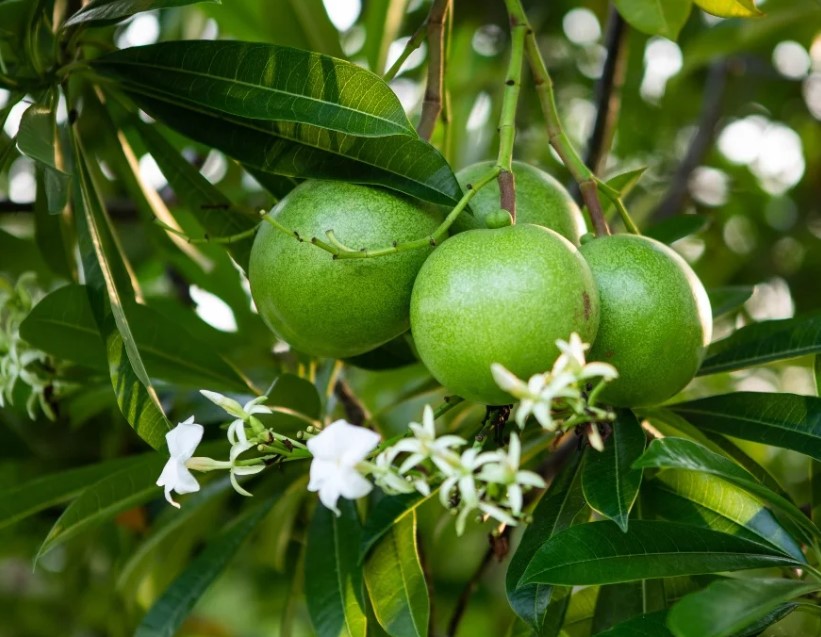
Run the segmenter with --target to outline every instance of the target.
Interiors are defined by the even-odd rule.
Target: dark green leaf
[[[606,181],[607,185],[619,192],[621,198],[624,199],[635,187],[646,170],[647,166],[642,167],[624,172],[616,175]],[[603,202],[603,211],[608,221],[616,212],[616,207],[610,200],[605,198]]]
[[[682,214],[667,219],[648,228],[644,232],[645,235],[666,244],[670,244],[680,239],[697,233],[705,229],[709,223],[709,219],[706,215],[686,214]]]
[[[376,75],[352,63],[325,55],[277,45],[228,41],[187,41],[161,43],[121,50],[95,60],[92,65],[99,72],[115,80],[128,90],[176,105],[245,119],[299,123],[358,137],[417,136],[397,97],[386,83]]]
[[[769,614],[783,603],[821,589],[817,583],[780,579],[723,579],[710,584],[707,588],[687,595],[669,610],[668,626],[676,637],[731,637]]]
[[[807,396],[750,392],[738,392],[672,405],[670,409],[701,429],[752,441],[798,451],[821,461],[821,399]]]
[[[604,585],[600,587],[593,618],[592,629],[593,635],[605,631],[630,619],[641,615],[644,611],[643,581],[630,582]]]
[[[753,288],[746,286],[728,286],[726,287],[713,288],[707,291],[711,303],[713,319],[735,310],[741,307],[753,295]]]
[[[636,417],[628,410],[620,410],[613,426],[612,435],[607,439],[604,450],[599,453],[586,453],[582,474],[582,485],[585,498],[590,507],[604,516],[613,520],[623,532],[627,532],[629,514],[637,496],[642,477],[642,469],[633,468],[633,464],[644,452],[646,436]]]
[[[658,35],[675,40],[679,32],[686,22],[691,10],[691,0],[615,0],[615,5],[622,17],[633,27],[640,31],[649,35]]]
[[[245,540],[257,526],[270,509],[273,500],[250,509],[238,517],[233,523],[207,544],[202,553],[198,555],[163,593],[143,618],[135,633],[135,637],[173,637],[193,607],[215,579],[219,576]]]
[[[54,113],[50,108],[39,104],[33,104],[26,109],[22,116],[17,137],[17,146],[20,152],[56,171],[61,171],[55,160],[56,129]]]
[[[780,360],[821,352],[821,313],[796,318],[755,323],[735,331],[731,336],[711,344],[697,375],[703,375],[746,368]]]
[[[520,585],[519,581],[536,552],[546,539],[572,525],[581,511],[585,510],[586,506],[581,484],[581,461],[577,454],[550,486],[533,512],[533,520],[525,530],[517,550],[511,559],[507,572],[505,584],[508,600],[515,613],[530,625],[534,631],[541,632],[546,621],[558,611],[562,614],[570,597],[568,590],[539,584]],[[562,609],[551,608],[555,603],[561,604]]]
[[[77,276],[76,271],[77,267],[72,250],[73,239],[71,233],[71,218],[69,213],[62,210],[56,211],[63,214],[53,214],[51,208],[55,203],[53,199],[49,200],[46,184],[46,171],[51,170],[40,164],[37,171],[37,183],[34,208],[35,222],[35,241],[40,253],[52,271],[63,279],[76,280]],[[57,174],[54,170],[49,172]]]
[[[305,594],[310,618],[318,637],[365,637],[367,630],[367,618],[364,611],[362,569],[358,562],[362,531],[355,505],[351,500],[340,499],[338,505],[341,515],[337,517],[334,513],[320,504],[316,508],[308,533],[305,561]]]
[[[84,6],[67,20],[64,26],[67,27],[82,23],[94,25],[115,22],[129,17],[140,12],[172,7],[194,4],[198,2],[212,2],[219,3],[221,0],[92,0]]]
[[[672,635],[666,625],[667,611],[664,610],[638,616],[630,619],[604,631],[595,634],[595,637],[671,637]]]
[[[386,496],[380,499],[370,511],[366,519],[362,533],[362,543],[360,549],[360,562],[364,559],[376,542],[396,524],[400,522],[406,517],[412,514],[415,509],[434,495],[426,496],[416,493]]]
[[[132,92],[131,97],[144,110],[186,136],[223,151],[252,170],[297,178],[332,179],[388,187],[418,198],[445,205],[453,205],[462,197],[461,190],[451,169],[440,153],[424,140],[406,135],[378,138],[360,138],[303,124],[271,122],[245,119],[213,113],[190,106],[181,106]]]
[[[409,335],[402,335],[371,351],[345,360],[347,364],[367,370],[380,370],[393,369],[417,363],[418,359],[411,344]]]
[[[375,547],[365,565],[364,576],[376,619],[391,637],[423,637],[428,634],[429,612],[429,596],[417,548],[415,510],[397,522]]]
[[[771,547],[745,539],[694,526],[663,521],[633,520],[628,534],[614,534],[612,525],[608,520],[573,526],[548,539],[539,549],[522,577],[521,584],[536,583],[570,585],[603,584],[644,579],[778,566],[793,566],[798,564]]]

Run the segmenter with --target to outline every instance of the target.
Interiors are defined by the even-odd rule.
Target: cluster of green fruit
[[[506,211],[499,212],[499,189],[495,181],[476,193],[470,204],[473,215],[462,213],[441,246],[399,252],[375,258],[337,259],[308,242],[299,242],[264,223],[254,242],[249,273],[252,293],[261,316],[280,337],[299,350],[312,355],[341,358],[362,354],[400,335],[410,327],[418,355],[436,379],[455,395],[487,404],[507,404],[513,400],[494,383],[489,367],[499,362],[522,379],[549,369],[559,354],[555,342],[576,332],[592,346],[587,359],[612,363],[621,375],[605,389],[602,400],[621,407],[660,403],[675,394],[691,380],[699,366],[712,329],[709,300],[700,281],[683,259],[668,247],[649,238],[631,235],[590,238],[578,207],[557,180],[533,167],[514,161],[517,199],[517,223],[511,226]],[[443,212],[381,189],[336,182],[308,181],[293,190],[269,214],[302,237],[322,236],[330,229],[347,245],[374,249],[430,235],[443,220]],[[492,163],[471,165],[457,175],[463,187],[490,171]]]

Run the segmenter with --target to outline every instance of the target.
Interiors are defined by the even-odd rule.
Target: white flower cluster
[[[41,294],[34,286],[35,275],[29,272],[21,275],[14,287],[0,277],[0,408],[13,403],[14,392],[19,382],[28,386],[29,393],[26,402],[27,414],[32,420],[36,419],[36,408],[38,404],[46,416],[53,421],[56,417],[46,393],[56,391],[62,387],[50,366],[50,360],[46,353],[33,348],[20,337],[19,327]]]
[[[589,347],[574,331],[567,342],[559,339],[556,343],[561,352],[550,371],[534,375],[525,383],[500,364],[494,363],[491,368],[494,379],[501,388],[520,401],[515,418],[518,427],[522,428],[531,414],[545,430],[552,431],[580,424],[612,420],[612,414],[607,410],[595,406],[596,397],[606,383],[618,376],[617,370],[612,365],[601,362],[586,363],[585,352]],[[596,426],[588,428],[588,434],[591,445],[598,450],[603,450],[603,443]]]

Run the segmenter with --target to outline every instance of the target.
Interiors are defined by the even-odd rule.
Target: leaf
[[[706,228],[710,221],[706,215],[688,214],[681,214],[666,219],[648,228],[644,231],[644,235],[669,245],[678,240],[683,238],[700,232]]]
[[[371,509],[366,519],[362,533],[359,562],[363,561],[370,550],[394,525],[399,523],[408,516],[413,514],[416,508],[435,495],[435,492],[428,496],[423,496],[417,493],[386,496],[380,499]]]
[[[143,618],[136,630],[135,637],[173,637],[196,603],[212,583],[222,572],[243,543],[271,508],[273,499],[243,513],[228,527],[208,543],[202,553],[197,556],[163,593]]]
[[[322,505],[317,506],[308,533],[305,561],[305,594],[311,622],[319,637],[365,637],[367,630],[367,620],[364,610],[362,570],[358,563],[362,531],[354,502],[341,498],[338,504],[341,513],[338,517]]]
[[[729,18],[734,17],[758,17],[764,15],[755,5],[754,0],[694,0],[695,4],[706,12],[719,17]]]
[[[623,199],[633,190],[646,170],[647,166],[643,166],[636,169],[630,170],[616,175],[606,180],[606,184],[619,192],[620,197]],[[616,211],[615,205],[608,199],[604,197],[603,206],[603,212],[608,221]]]
[[[111,226],[89,172],[78,139],[74,138],[74,190],[78,243],[92,309],[100,332],[105,337],[111,380],[121,411],[137,434],[155,449],[163,448],[165,433],[172,427],[163,411],[149,378],[132,333],[126,308],[134,305],[134,291],[127,268],[111,230]]]
[[[246,393],[249,387],[245,378],[213,349],[150,307],[134,304],[131,308],[134,339],[141,354],[149,377],[194,388],[205,387]],[[106,353],[98,331],[85,286],[71,284],[57,289],[45,297],[33,308],[20,327],[21,336],[32,345],[56,357],[96,369],[107,370]]]
[[[408,335],[402,335],[368,352],[345,359],[346,363],[355,367],[368,370],[382,370],[395,369],[420,362],[415,354]]]
[[[713,318],[716,318],[739,308],[753,295],[753,287],[745,286],[728,286],[726,287],[713,288],[707,291],[711,305]]]
[[[821,461],[821,398],[781,393],[737,392],[671,405],[670,409],[701,429],[750,441],[798,451]]]
[[[577,591],[570,598],[564,621],[561,630],[560,637],[589,637],[592,631],[592,623],[600,587],[596,586],[590,586]]]
[[[369,68],[375,73],[384,74],[389,47],[397,38],[408,4],[408,0],[384,0],[380,2],[370,2],[365,5],[364,23],[367,36],[363,50],[367,60]]]
[[[54,113],[49,107],[38,104],[33,104],[26,109],[21,118],[17,138],[17,146],[20,152],[54,170],[62,172],[61,168],[57,165],[55,158],[56,133]]]
[[[594,637],[671,637],[672,635],[666,626],[667,610],[663,610],[634,617],[602,632],[596,633]]]
[[[507,570],[505,584],[508,600],[514,612],[536,632],[541,633],[545,622],[555,614],[549,612],[555,601],[562,605],[560,616],[564,613],[565,607],[570,598],[569,591],[539,584],[520,585],[521,578],[536,552],[545,540],[573,524],[580,512],[587,509],[581,486],[581,460],[577,453],[557,478],[553,481],[533,512],[532,521],[525,530],[518,547],[511,560]]]
[[[126,90],[176,105],[246,119],[306,124],[358,137],[417,136],[397,96],[380,77],[352,63],[318,53],[275,45],[221,40],[207,41],[166,42],[121,50],[96,59],[92,64],[96,71],[116,81]]]
[[[221,0],[91,0],[65,22],[64,27],[68,27],[80,24],[96,25],[115,22],[119,21],[141,12],[165,8],[184,6],[201,2],[214,2],[219,4]]]
[[[703,375],[746,368],[771,362],[821,352],[821,313],[789,319],[768,321],[751,324],[736,331],[728,337],[710,345],[698,375]]]
[[[791,522],[803,530],[808,540],[819,535],[819,530],[809,523],[805,515],[789,500],[764,485],[745,469],[724,456],[714,452],[693,441],[672,437],[665,437],[651,442],[644,454],[634,465],[646,468],[659,468],[678,469],[712,475],[732,483],[754,494],[786,515]]]
[[[212,113],[189,106],[180,106],[142,95],[130,93],[131,98],[152,116],[192,139],[221,150],[252,170],[298,178],[330,179],[388,187],[417,198],[444,205],[454,205],[463,195],[451,169],[440,153],[424,140],[406,135],[378,138],[355,137],[305,124],[283,123],[244,119]]]
[[[690,525],[661,521],[633,520],[628,534],[615,534],[609,521],[594,522],[570,527],[549,539],[541,546],[528,566],[521,580],[521,584],[536,583],[570,585],[603,584],[644,579],[780,566],[795,566],[797,562],[783,555],[773,548],[745,539]]]
[[[601,453],[586,453],[582,473],[582,485],[585,499],[591,508],[615,522],[623,532],[627,532],[629,514],[637,496],[642,477],[642,469],[633,468],[633,464],[644,452],[646,437],[640,424],[634,415],[629,410],[619,410],[611,435]]]
[[[668,625],[675,637],[733,637],[750,625],[765,617],[785,602],[821,590],[817,583],[782,579],[757,579],[722,579],[711,584],[704,589],[687,595],[671,608],[668,617]]]
[[[599,593],[597,597],[591,632],[595,634],[605,631],[630,619],[641,615],[644,611],[644,594],[642,581],[603,585],[599,589]]]
[[[632,26],[638,30],[649,35],[659,35],[675,40],[690,14],[692,0],[614,0],[615,6],[624,19]]]
[[[376,546],[365,565],[364,576],[376,619],[391,637],[425,637],[428,633],[430,605],[427,587],[417,548],[415,510],[397,522]]]
[[[58,472],[51,473],[21,485],[5,489],[0,494],[0,528],[14,523],[47,508],[68,500],[74,497],[90,485],[115,472],[126,468],[148,456],[136,456],[116,459]]]
[[[167,458],[162,455],[152,453],[143,456],[119,470],[109,474],[87,487],[78,498],[71,503],[54,524],[37,552],[37,560],[56,547],[82,532],[114,517],[119,513],[146,501],[159,493],[156,481]]]

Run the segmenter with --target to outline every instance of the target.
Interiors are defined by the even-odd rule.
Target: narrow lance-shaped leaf
[[[668,617],[668,625],[675,637],[734,637],[742,630],[765,617],[782,604],[821,589],[818,583],[781,579],[722,579],[711,584],[704,589],[687,595],[671,608]]]
[[[718,317],[740,308],[753,294],[754,288],[747,286],[726,286],[707,290],[711,305],[713,318]]]
[[[444,205],[454,205],[463,196],[452,170],[440,153],[425,140],[406,135],[377,138],[357,137],[305,124],[242,119],[163,101],[146,95],[129,93],[133,100],[151,115],[188,137],[221,150],[251,169],[267,173],[292,177],[339,180],[387,187],[421,199]]]
[[[522,577],[521,584],[536,583],[571,585],[603,584],[644,579],[780,566],[794,566],[798,563],[773,548],[745,539],[690,525],[661,521],[633,520],[628,534],[614,534],[611,522],[604,521],[572,526],[546,541],[539,549]]]
[[[323,636],[365,637],[367,630],[367,619],[364,609],[362,570],[358,563],[359,549],[361,541],[361,528],[355,504],[348,500],[339,500],[338,507],[341,513],[339,517],[322,505],[317,506],[308,533],[305,561],[305,594],[310,618],[317,634]]]
[[[633,463],[643,454],[646,442],[646,436],[636,417],[628,410],[620,410],[612,429],[612,434],[607,440],[603,452],[586,454],[582,474],[582,483],[585,499],[592,509],[613,520],[624,533],[628,531],[628,516],[637,496],[642,477],[642,468],[633,468]]]
[[[202,553],[195,558],[159,598],[154,604],[142,620],[135,633],[135,637],[173,637],[195,604],[219,575],[247,538],[254,530],[273,504],[272,500],[247,511],[238,517],[233,523],[207,544]]]
[[[736,331],[728,337],[710,345],[698,375],[703,375],[746,368],[771,362],[821,352],[821,313],[791,319],[768,321],[749,325]]]
[[[68,27],[80,24],[86,24],[90,25],[111,23],[119,21],[141,12],[146,11],[194,4],[200,2],[214,2],[219,4],[221,0],[91,0],[67,20],[64,26]]]
[[[61,167],[57,165],[55,157],[56,130],[54,112],[49,107],[39,104],[33,104],[26,109],[21,118],[17,139],[17,146],[20,152],[54,170],[61,171]]]
[[[666,625],[666,621],[668,612],[665,610],[655,612],[637,616],[601,632],[595,633],[594,637],[673,637]]]
[[[662,242],[666,244],[670,244],[680,239],[697,233],[705,229],[709,223],[709,219],[706,215],[686,214],[671,217],[648,228],[644,233],[647,236]]]
[[[649,35],[657,35],[675,39],[686,22],[691,10],[691,0],[615,0],[615,5],[622,17],[632,26],[638,30]]]
[[[92,64],[97,71],[115,80],[130,91],[140,93],[174,104],[255,120],[302,123],[355,136],[380,137],[400,135],[417,136],[397,96],[379,76],[352,63],[318,53],[270,44],[229,41],[188,41],[162,43],[120,50],[97,59]]]
[[[418,493],[405,494],[386,496],[380,499],[371,509],[366,519],[362,533],[359,561],[363,562],[368,553],[374,546],[395,524],[399,524],[408,517],[414,514],[416,508],[435,495],[436,490],[428,496],[424,496]]]
[[[416,516],[414,511],[392,527],[375,548],[365,566],[364,575],[375,617],[379,623],[391,637],[425,637],[428,633],[430,605],[426,583],[419,556],[416,539]]]
[[[821,461],[821,399],[815,397],[785,394],[750,392],[738,392],[672,405],[670,409],[701,429],[773,446],[795,450]]]

